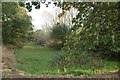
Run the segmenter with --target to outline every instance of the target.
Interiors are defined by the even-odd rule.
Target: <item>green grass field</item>
[[[15,66],[18,69],[26,72],[26,74],[43,74],[58,75],[62,74],[63,75],[69,74],[80,75],[84,73],[85,75],[89,75],[92,74],[92,70],[89,68],[90,69],[80,66],[82,65],[78,65],[73,67],[69,67],[67,68],[67,72],[58,73],[58,68],[55,66],[51,66],[51,62],[50,61],[57,56],[61,54],[65,54],[64,53],[63,51],[57,51],[47,47],[43,46],[36,45],[32,43],[27,44],[23,49],[17,49],[16,48],[15,53],[17,60],[17,62]],[[117,71],[118,67],[117,66],[117,62],[113,61],[104,61],[103,64],[104,68],[103,66],[103,70],[109,72],[113,72]]]
[[[52,74],[56,73],[57,69],[55,66],[51,66],[51,65],[50,61],[56,56],[59,54],[61,54],[64,52],[60,51],[56,51],[52,49],[42,46],[35,45],[31,43],[27,44],[25,48],[21,49],[17,49],[15,52],[17,60],[17,62],[16,67],[21,70],[25,71],[26,73],[37,74],[48,74],[48,73]]]

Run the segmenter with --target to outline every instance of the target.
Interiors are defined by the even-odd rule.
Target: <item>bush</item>
[[[21,41],[17,39],[13,41],[13,43],[16,49],[17,48],[23,48],[24,44],[25,43]]]
[[[36,43],[39,45],[43,46],[47,45],[48,41],[46,40],[38,40]]]
[[[65,41],[65,36],[67,35],[68,31],[68,26],[64,25],[66,24],[60,24],[62,25],[59,24],[57,25],[55,25],[52,30],[51,35],[52,42],[50,43],[50,47],[55,48],[53,49],[61,50],[61,47],[62,49]]]
[[[63,43],[60,41],[54,41],[49,43],[49,47],[50,47],[56,50],[61,50],[63,46]]]

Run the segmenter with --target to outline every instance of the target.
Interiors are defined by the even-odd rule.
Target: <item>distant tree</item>
[[[56,24],[53,28],[51,32],[51,38],[53,41],[53,43],[51,43],[52,47],[54,47],[56,49],[61,49],[63,46],[65,42],[65,37],[67,34],[69,30],[69,27],[67,25],[63,24]]]
[[[45,29],[41,29],[36,31],[35,31],[33,36],[34,40],[35,43],[41,45],[47,45],[47,43],[50,38],[50,32],[48,31],[43,30]]]

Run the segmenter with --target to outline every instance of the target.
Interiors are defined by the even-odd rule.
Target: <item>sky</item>
[[[53,27],[54,24],[57,23],[58,19],[58,13],[59,15],[62,11],[63,10],[59,7],[56,7],[55,5],[51,3],[51,5],[50,3],[48,7],[47,7],[43,4],[42,3],[40,9],[35,9],[33,5],[32,10],[31,12],[28,12],[28,16],[29,14],[32,18],[32,23],[34,27],[33,28],[34,31],[41,29],[47,29],[45,28],[51,29],[49,28]],[[70,18],[72,14],[74,18],[77,14],[77,10],[73,8],[71,8],[70,11],[66,11],[66,12],[63,17],[60,22],[63,22],[63,20],[65,24],[71,25],[72,23],[72,18]]]
[[[28,16],[29,14],[32,18],[32,24],[34,25],[33,29],[36,30],[41,29],[46,27],[50,27],[55,23],[57,18],[57,14],[59,14],[61,9],[58,7],[57,7],[53,4],[49,4],[49,7],[47,7],[43,4],[42,3],[40,9],[35,9],[33,5],[32,10],[31,12],[28,12]]]

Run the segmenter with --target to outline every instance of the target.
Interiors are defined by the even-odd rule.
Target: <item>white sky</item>
[[[46,28],[44,29],[48,28],[48,29],[54,25],[57,21],[58,14],[60,14],[62,10],[61,8],[57,7],[53,4],[52,3],[48,5],[50,6],[48,7],[47,8],[45,4],[41,4],[41,5],[40,9],[35,9],[33,5],[32,10],[33,11],[27,13],[32,17],[32,24],[35,26],[33,27],[34,31],[35,31],[39,29],[43,29]],[[71,11],[67,11],[65,15],[63,17],[60,22],[66,21],[63,23],[68,24],[72,24],[72,20],[71,15],[73,15],[75,17],[77,15],[78,11],[76,9],[72,8],[72,9],[69,10]]]
[[[48,26],[49,27],[53,25],[51,24],[54,24],[56,20],[58,12],[59,14],[60,12],[60,8],[55,6],[54,4],[49,4],[49,7],[47,7],[43,4],[42,3],[40,9],[36,9],[35,10],[34,5],[31,12],[28,12],[28,13],[32,18],[32,24],[34,25],[33,29],[36,30],[44,28],[42,27],[47,27]]]

